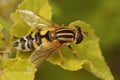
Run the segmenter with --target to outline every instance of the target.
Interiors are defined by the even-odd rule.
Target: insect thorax
[[[73,42],[77,44],[81,42],[83,39],[83,37],[80,27],[76,27],[78,26],[71,28],[63,28],[65,27],[57,29],[55,31],[56,40],[57,39],[62,43],[68,43]]]

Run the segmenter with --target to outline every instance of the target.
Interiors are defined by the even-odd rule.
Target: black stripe
[[[32,36],[32,33],[28,35],[25,37],[29,40],[27,41],[32,40],[34,40],[34,38],[32,38],[31,34]]]
[[[26,37],[28,41],[27,43],[27,47],[32,50],[34,49],[33,44],[34,37],[33,39],[31,35],[33,33],[30,34],[27,36]]]
[[[25,43],[27,41],[22,38],[20,38],[20,41],[22,50],[25,50]]]
[[[50,38],[50,31],[48,31],[45,35],[45,36],[48,41],[52,41]]]
[[[39,31],[35,33],[35,38],[36,42],[38,45],[38,46],[42,43],[41,40],[42,36],[40,35],[40,31]]]
[[[73,36],[71,35],[59,35],[61,36],[57,36],[57,38],[73,38]]]
[[[56,34],[61,33],[73,33],[73,34],[75,33],[71,30],[66,30],[62,29],[64,30],[56,31]]]
[[[18,47],[19,46],[19,42],[18,41],[13,44],[14,47]]]

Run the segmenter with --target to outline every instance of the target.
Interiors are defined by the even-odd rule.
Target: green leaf
[[[31,29],[31,27],[24,22],[22,18],[21,18],[19,13],[18,10],[28,10],[32,11],[38,15],[42,16],[44,18],[49,21],[51,21],[52,14],[51,9],[51,8],[48,3],[48,0],[24,0],[18,7],[15,13],[12,13],[11,16],[14,22],[14,24],[11,30],[11,32],[12,36],[17,37],[17,38],[22,37],[28,33]],[[28,58],[31,52],[25,52],[19,51],[17,55],[18,56],[25,59]]]
[[[3,50],[4,50],[6,46],[5,45],[4,35],[2,31],[3,30],[3,26],[4,25],[0,24],[0,46],[1,44],[0,49]]]
[[[48,59],[51,63],[56,64],[60,66],[65,69],[73,71],[78,70],[84,68],[92,73],[98,77],[103,80],[114,80],[114,79],[111,73],[109,68],[106,63],[102,55],[101,50],[99,44],[99,38],[96,36],[95,35],[93,30],[89,25],[82,21],[75,21],[70,24],[70,27],[76,26],[80,26],[83,32],[88,32],[88,36],[86,35],[84,35],[84,39],[81,43],[77,45],[75,44],[71,44],[73,48],[77,51],[77,57],[75,57],[71,51],[65,46],[60,49],[63,56],[63,62],[64,60],[63,64],[61,64],[61,60],[60,56],[57,51],[53,56]]]
[[[49,21],[51,21],[52,14],[51,9],[51,8],[48,3],[48,0],[24,0],[18,7],[15,13],[11,14],[11,16],[14,22],[14,24],[11,30],[11,32],[13,36],[19,38],[17,37],[22,37],[26,34],[27,34],[30,29],[30,28],[21,18],[19,12],[18,14],[18,10],[28,10],[32,11],[38,15],[42,16],[44,18]]]
[[[0,25],[0,38],[1,40],[4,36],[4,34],[2,32],[3,27],[1,23]]]
[[[36,70],[33,66],[32,64],[31,66],[31,63],[27,61],[23,60],[19,59],[21,58],[16,58],[14,59],[13,59],[6,61],[4,65],[3,66],[3,73],[1,77],[1,80],[24,80],[22,79],[27,80],[33,80],[34,79],[34,75]]]
[[[5,49],[8,49],[9,46],[8,45],[9,44],[9,40],[10,40],[10,25],[7,22],[0,17],[0,50],[3,50],[4,51]],[[7,44],[7,46],[6,45]],[[6,48],[7,47],[7,48]]]
[[[31,27],[24,22],[22,18],[21,20],[20,13],[19,15],[18,10],[30,10],[46,19],[46,20],[51,21],[51,14],[52,16],[51,8],[48,3],[48,0],[24,0],[18,7],[15,13],[11,14],[11,16],[14,22],[14,24],[11,30],[11,32],[12,36],[17,37],[17,38],[22,37],[28,33]],[[35,70],[28,61],[22,61],[19,59],[15,60],[11,61],[13,62],[10,61],[7,63],[6,64],[4,67],[4,75],[2,77],[3,80],[7,79],[6,78],[10,80],[33,80],[35,72]],[[26,60],[28,57],[29,59],[29,56],[31,52],[26,52],[18,51],[17,53],[17,57],[21,57],[19,58]],[[9,67],[11,66],[11,68],[7,68],[8,65]],[[29,74],[24,74],[24,73],[28,73]],[[10,63],[13,65],[9,65]],[[20,77],[19,79],[17,78]]]
[[[3,29],[7,31],[8,32],[9,32],[11,27],[9,23],[6,22],[8,21],[6,21],[0,17],[0,23],[3,27]]]
[[[3,75],[2,63],[2,56],[0,54],[0,80],[1,80],[1,76]]]
[[[61,64],[61,59],[59,53],[57,52],[51,57],[48,59],[51,63],[56,64],[60,66],[65,69],[73,71],[78,70],[84,68],[92,73],[101,79],[106,80],[114,80],[114,79],[101,53],[101,50],[99,46],[99,41],[98,37],[95,36],[93,29],[90,28],[89,25],[81,21],[77,21],[70,24],[71,27],[76,26],[74,25],[80,26],[83,32],[88,32],[88,36],[84,36],[84,40],[79,45],[73,44],[71,44],[73,48],[77,51],[77,57],[74,56],[69,49],[65,46],[60,49],[63,56],[63,64]],[[30,29],[30,25],[29,27],[21,18],[18,12],[18,10],[26,10],[24,9],[30,10],[39,15],[50,21],[51,19],[51,9],[48,3],[48,0],[24,0],[19,6],[15,13],[14,12],[11,16],[15,23],[14,24],[11,30],[12,35],[16,37],[22,37],[27,34]],[[21,52],[19,52],[20,56],[24,57],[24,55],[26,53]],[[24,53],[22,54],[20,53]]]
[[[0,70],[1,72],[2,64],[2,56],[0,54]]]

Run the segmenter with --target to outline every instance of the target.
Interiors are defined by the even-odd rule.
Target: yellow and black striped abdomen
[[[42,32],[38,30],[39,31],[33,32],[32,32],[29,34],[21,38],[14,43],[13,46],[20,50],[25,51],[29,51],[33,50],[37,48],[43,43],[42,40],[44,38],[48,41],[50,41],[49,36],[49,31],[45,31],[43,35],[43,32]]]

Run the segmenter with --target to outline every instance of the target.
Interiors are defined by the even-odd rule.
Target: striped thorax
[[[61,28],[60,28],[55,31],[56,35],[56,40],[57,38],[60,42],[64,43],[68,43],[73,42],[77,44],[81,42],[83,39],[83,37],[80,27],[76,26],[77,27],[69,28],[63,28],[65,27]]]

